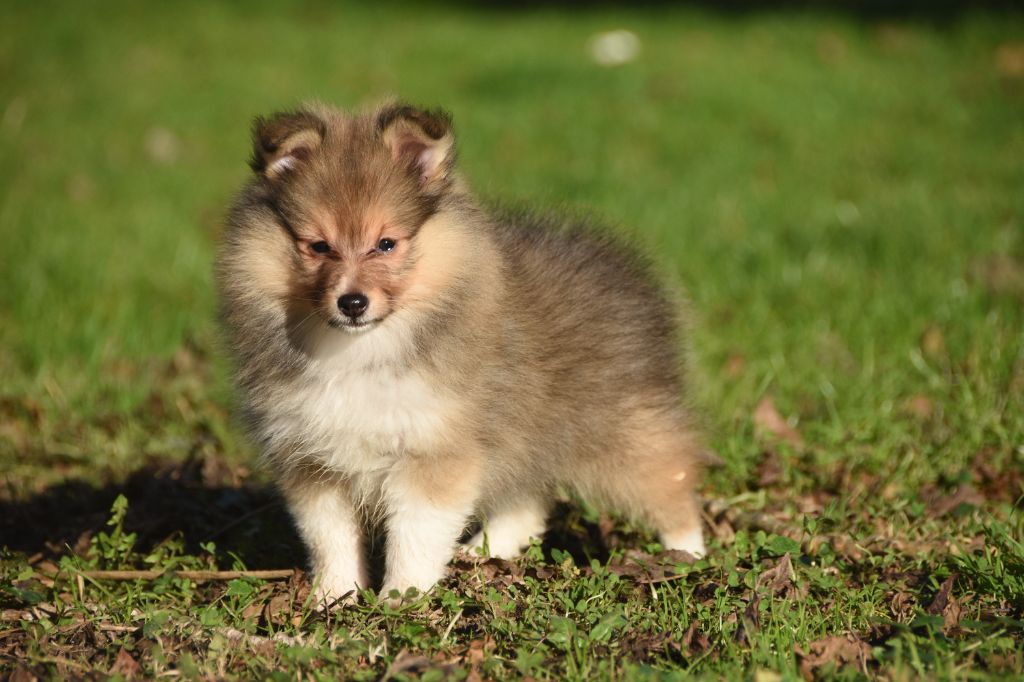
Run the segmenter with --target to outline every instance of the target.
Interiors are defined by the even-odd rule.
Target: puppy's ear
[[[416,175],[422,189],[429,191],[439,191],[447,187],[455,156],[454,136],[451,126],[451,116],[442,110],[426,111],[405,105],[393,105],[381,110],[377,120],[377,128],[383,142],[389,150],[394,161]]]
[[[303,164],[320,145],[326,132],[326,124],[320,117],[309,111],[301,111],[276,113],[267,118],[259,117],[253,122],[253,155],[249,164],[256,173],[274,181]]]

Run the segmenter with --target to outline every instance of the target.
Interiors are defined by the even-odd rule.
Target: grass
[[[10,7],[0,28],[0,249],[0,573],[0,671],[44,677],[137,676],[320,678],[650,679],[698,676],[771,680],[812,676],[982,678],[1024,675],[1024,483],[1024,15],[973,10],[928,17],[862,16],[851,9],[715,11],[707,8],[487,9],[469,6],[188,3],[172,5],[33,3]],[[724,464],[710,471],[704,493],[727,504],[710,508],[712,552],[694,565],[660,552],[648,532],[571,501],[561,506],[546,539],[518,563],[461,558],[437,593],[398,609],[367,600],[332,615],[307,609],[308,579],[195,582],[170,573],[155,581],[111,582],[84,578],[94,568],[301,568],[302,548],[231,416],[232,400],[216,330],[210,268],[222,211],[244,176],[250,117],[315,97],[349,106],[390,93],[454,111],[463,168],[483,196],[596,213],[637,237],[694,299],[695,393]],[[639,60],[613,69],[593,64],[586,45],[595,31],[633,29],[643,42]]]

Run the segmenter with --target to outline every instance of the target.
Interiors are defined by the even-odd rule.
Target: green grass
[[[24,667],[45,678],[109,673],[254,678],[478,675],[498,679],[796,678],[802,675],[967,678],[1024,675],[1024,520],[1024,66],[1024,15],[966,12],[935,18],[864,18],[851,11],[764,10],[729,13],[690,8],[488,10],[465,5],[270,3],[85,4],[34,2],[5,9],[0,35],[0,518],[3,580],[0,584],[0,672]],[[312,98],[351,106],[392,94],[454,112],[463,169],[483,196],[591,212],[635,235],[693,298],[695,391],[725,465],[710,471],[704,492],[731,507],[717,522],[710,557],[688,567],[657,553],[649,533],[574,504],[564,506],[551,534],[518,565],[461,560],[436,595],[397,610],[373,601],[329,616],[304,609],[307,581],[197,583],[174,576],[138,583],[40,579],[44,569],[250,567],[301,567],[301,550],[232,418],[232,399],[214,320],[211,260],[223,210],[245,175],[250,118]],[[624,26],[643,41],[639,60],[616,68],[598,67],[587,54],[593,33]],[[785,445],[755,423],[754,410],[767,397],[796,433]],[[101,534],[114,498],[127,494],[128,515]]]

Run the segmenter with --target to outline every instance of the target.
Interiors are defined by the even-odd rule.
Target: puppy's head
[[[418,253],[417,237],[423,224],[442,209],[456,184],[453,168],[454,140],[448,115],[394,104],[365,115],[350,116],[327,108],[312,107],[257,119],[253,127],[254,149],[250,164],[256,176],[256,195],[268,207],[291,243],[289,289],[294,301],[335,328],[354,333],[371,329],[403,305],[403,295],[409,290]]]

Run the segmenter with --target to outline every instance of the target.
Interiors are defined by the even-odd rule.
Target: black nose
[[[349,293],[341,296],[338,300],[338,306],[342,313],[351,318],[355,319],[365,312],[369,304],[368,298],[363,293]]]

